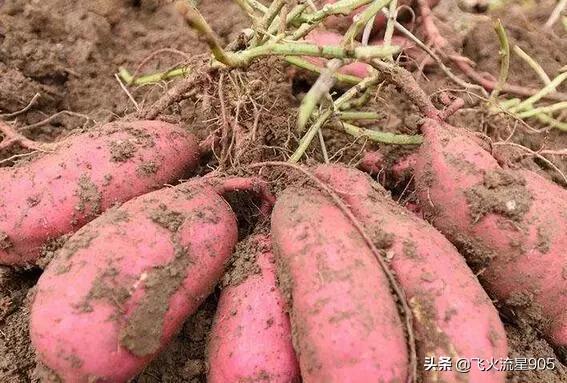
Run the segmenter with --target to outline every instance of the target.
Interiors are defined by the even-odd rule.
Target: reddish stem
[[[24,148],[31,150],[42,150],[42,148],[45,148],[46,144],[38,143],[26,137],[19,133],[11,126],[1,121],[0,122],[0,131],[4,136],[3,140],[0,143],[0,150],[7,149],[17,144],[18,144]]]
[[[449,117],[455,113],[465,105],[465,101],[461,98],[457,98],[449,104],[444,110],[440,111],[438,117],[443,121],[444,121]]]
[[[450,45],[446,39],[442,36],[433,19],[431,8],[426,0],[418,0],[419,9],[421,14],[421,21],[424,33],[431,44],[436,48],[442,52],[447,51],[447,56],[463,73],[488,91],[492,91],[496,86],[498,82],[494,79],[489,79],[483,76],[474,69],[470,64],[470,60],[457,53]],[[504,84],[502,88],[503,92],[509,93],[521,96],[530,97],[539,91],[539,90],[521,86],[508,84]],[[545,95],[545,98],[552,100],[561,101],[567,100],[567,94],[556,92]]]

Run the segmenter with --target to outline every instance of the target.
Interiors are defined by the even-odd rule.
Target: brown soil
[[[29,137],[48,142],[60,139],[76,128],[89,128],[99,123],[115,120],[149,105],[177,82],[128,89],[136,103],[122,90],[114,75],[120,65],[140,74],[163,71],[207,53],[206,45],[189,30],[167,0],[101,0],[81,2],[62,0],[31,1],[19,0],[0,0],[0,116],[23,126],[33,126],[23,131]],[[160,118],[184,124],[203,138],[214,131],[233,130],[234,148],[229,152],[216,151],[203,160],[202,174],[218,166],[223,172],[244,173],[240,165],[265,160],[281,160],[293,152],[299,138],[295,130],[295,110],[314,77],[290,68],[274,58],[254,64],[249,70],[209,74],[200,90],[167,110]],[[0,266],[0,382],[38,382],[44,371],[37,363],[29,341],[27,325],[30,298],[40,272],[36,270],[11,270]],[[141,383],[174,382],[204,382],[206,374],[205,351],[208,334],[217,301],[213,294],[187,322],[175,340],[135,381]],[[497,12],[507,29],[512,43],[517,44],[539,62],[551,77],[567,62],[567,39],[556,30],[557,35],[542,32],[540,27],[546,19],[554,2],[545,0],[528,9],[513,5]],[[455,8],[454,1],[444,0],[436,12],[442,32],[457,29],[458,33],[449,32],[451,44],[477,63],[478,70],[496,75],[498,71],[498,43],[490,23],[482,16],[464,16]],[[491,115],[478,99],[466,97],[467,107],[450,119],[455,125],[486,134],[495,141],[505,140],[513,131],[511,142],[533,149],[566,149],[567,135],[554,130],[535,133],[502,115]],[[394,87],[383,85],[377,97],[368,104],[367,109],[384,113],[378,124],[382,130],[407,134],[417,134],[419,117],[416,110]],[[242,29],[250,25],[233,0],[199,0],[198,7],[226,44],[234,40]],[[558,357],[550,346],[530,327],[519,327],[504,317],[510,341],[510,357]],[[365,148],[377,147],[361,140],[354,140],[328,129],[324,134],[331,161],[356,164]],[[563,179],[548,164],[520,150],[507,147],[506,160],[519,166],[531,168],[561,184]],[[517,372],[510,374],[509,383],[567,382],[567,373],[559,362],[555,371]],[[428,93],[456,87],[434,66],[426,66],[419,81]],[[540,80],[524,62],[512,55],[510,82],[540,88]],[[239,257],[237,251],[224,283],[237,283],[244,274],[253,272],[253,260]],[[407,178],[400,183],[387,179],[388,173],[379,175],[402,202],[412,201],[412,189]],[[241,227],[241,237],[249,234],[258,219],[249,214],[253,207],[230,200],[241,209],[239,216],[250,217]],[[388,165],[414,148],[381,145]],[[85,204],[95,210],[99,196],[86,179],[84,183]],[[267,175],[278,190],[290,183],[286,173],[278,171]],[[133,154],[129,146],[117,146],[114,150],[118,162]],[[309,161],[321,161],[324,157],[316,144],[307,153]],[[550,156],[558,168],[567,174],[566,157]],[[175,227],[175,217],[159,213],[155,219]],[[473,197],[490,198],[490,184]],[[54,255],[55,245],[45,249],[45,263]],[[22,151],[17,148],[0,154],[0,160]],[[156,170],[149,164],[139,171],[151,173]],[[33,100],[33,104],[23,113],[18,113]],[[566,83],[559,89],[567,93]],[[137,67],[154,53],[142,67]]]

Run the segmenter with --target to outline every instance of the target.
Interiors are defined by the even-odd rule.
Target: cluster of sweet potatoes
[[[222,289],[208,350],[208,377],[211,382],[267,381],[274,382],[328,382],[407,381],[426,357],[499,359],[507,356],[506,335],[495,307],[451,241],[459,246],[472,264],[482,266],[482,280],[490,293],[505,304],[527,297],[532,311],[539,309],[542,329],[556,346],[565,346],[565,234],[566,191],[527,171],[504,169],[478,142],[436,119],[425,119],[422,130],[426,139],[413,163],[421,208],[443,235],[419,217],[395,203],[383,188],[362,171],[339,165],[322,165],[307,169],[312,178],[288,187],[274,200],[262,180],[251,178],[199,178],[162,188],[195,170],[201,152],[196,138],[179,127],[161,122],[143,121],[111,124],[61,141],[57,150],[0,172],[1,263],[15,266],[35,264],[50,241],[63,236],[66,240],[46,268],[37,285],[31,309],[30,334],[39,358],[59,379],[68,382],[125,382],[135,376],[167,345],[186,319],[216,287],[230,259],[245,256],[252,265],[240,280]],[[247,189],[263,201],[258,213],[267,217],[272,206],[269,234],[254,234],[243,241],[243,249],[232,255],[238,240],[237,217],[222,194]],[[418,371],[422,382],[505,382],[504,372],[473,367],[466,377],[455,371]]]

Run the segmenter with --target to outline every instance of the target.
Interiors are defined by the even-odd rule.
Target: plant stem
[[[298,112],[297,127],[298,132],[302,133],[310,118],[314,110],[322,97],[327,94],[335,83],[335,79],[334,75],[342,65],[343,61],[339,59],[333,59],[327,63],[326,67],[312,86],[301,102]]]
[[[542,122],[545,123],[554,128],[556,128],[562,131],[567,132],[567,123],[561,122],[554,119],[544,114],[539,114],[535,117],[538,119]]]
[[[539,91],[533,95],[516,106],[510,109],[510,112],[516,113],[524,110],[543,98],[550,93],[552,93],[556,87],[560,85],[564,81],[567,79],[567,71],[557,76],[552,81]]]
[[[179,1],[175,4],[177,10],[184,18],[191,28],[195,29],[198,32],[204,37],[205,41],[218,61],[228,66],[237,66],[238,62],[234,60],[232,52],[225,52],[221,45],[220,40],[203,17],[196,8],[183,1]]]
[[[311,126],[307,132],[302,138],[299,143],[298,147],[288,161],[292,163],[297,163],[301,158],[309,146],[315,136],[318,132],[320,128],[324,125],[328,118],[333,114],[333,110],[329,109],[320,116],[315,123]]]
[[[354,40],[359,34],[370,20],[383,8],[390,3],[391,0],[376,0],[363,11],[351,25],[345,34],[343,38],[343,45],[351,46],[354,44]]]
[[[392,37],[394,32],[397,15],[397,0],[392,0],[390,3],[388,12],[389,14],[386,26],[384,37],[384,45],[391,45]],[[393,56],[389,56],[386,60],[393,61]]]
[[[353,49],[346,49],[341,47],[326,45],[322,46],[308,43],[292,42],[286,43],[269,43],[234,54],[233,60],[236,66],[246,66],[255,59],[264,56],[272,55],[295,56],[305,56],[320,57],[330,59],[336,58],[341,59],[351,58],[352,59],[365,60],[373,58],[382,58],[399,51],[399,47],[395,46],[379,46],[357,47]]]
[[[340,0],[331,4],[327,4],[321,9],[303,17],[303,23],[292,33],[291,38],[293,40],[297,40],[303,37],[318,26],[322,20],[331,15],[348,15],[356,9],[373,1],[374,0]]]
[[[382,117],[379,113],[371,112],[360,112],[356,111],[354,112],[340,112],[338,115],[341,120],[351,120],[349,121],[358,120],[376,120],[381,118]]]
[[[348,15],[356,9],[373,1],[374,0],[340,0],[336,2],[331,4],[327,4],[321,9],[308,15],[305,19],[307,23],[313,24],[317,23],[322,20],[331,15]]]
[[[565,102],[561,102],[554,104],[546,106],[531,109],[521,113],[518,113],[518,117],[523,118],[527,118],[535,116],[539,114],[546,114],[551,113],[562,110],[567,109],[567,101]]]
[[[339,110],[341,106],[345,104],[361,92],[363,92],[369,87],[374,85],[378,82],[380,77],[377,75],[366,78],[356,85],[352,87],[334,102],[332,108],[323,113],[310,128],[300,141],[299,146],[293,154],[289,161],[292,162],[297,162],[303,155],[309,146],[318,131],[332,115],[335,110]]]
[[[517,45],[513,46],[514,52],[528,64],[540,78],[543,81],[544,85],[548,85],[551,81],[551,80],[547,74],[539,64],[531,57]]]
[[[268,8],[258,1],[256,0],[243,0],[245,1],[254,9],[259,12],[263,14],[265,14],[266,13]]]
[[[499,41],[500,45],[500,49],[499,54],[501,59],[500,72],[498,80],[491,94],[490,99],[495,100],[506,83],[508,77],[510,61],[510,48],[508,38],[505,30],[502,24],[500,19],[498,19],[495,24],[495,30],[498,36]]]
[[[257,22],[257,18],[255,14],[255,10],[250,4],[247,0],[235,0],[235,1],[240,7],[249,17],[255,25]]]
[[[256,47],[262,40],[260,29],[267,31],[274,20],[277,16],[280,11],[285,4],[285,0],[275,0],[271,2],[269,7],[262,18],[254,36],[250,44],[251,47]]]
[[[405,135],[386,132],[375,131],[373,130],[361,128],[351,124],[342,121],[339,123],[331,124],[331,128],[342,131],[356,138],[365,137],[374,142],[397,145],[418,145],[424,141],[420,135]]]
[[[172,69],[164,72],[155,73],[141,76],[135,78],[131,75],[128,70],[120,66],[118,74],[123,81],[129,86],[134,85],[138,86],[152,84],[165,80],[177,77],[183,77],[187,75],[190,71],[189,67],[184,67]]]
[[[311,63],[299,57],[293,56],[289,56],[284,59],[289,63],[298,67],[320,74],[324,68]],[[339,73],[335,73],[334,75],[338,81],[343,83],[348,84],[354,85],[360,82],[362,79],[358,77]]]

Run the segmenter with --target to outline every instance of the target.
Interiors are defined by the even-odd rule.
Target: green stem
[[[499,54],[501,58],[500,74],[497,82],[491,94],[490,99],[495,100],[506,83],[508,77],[510,61],[510,48],[508,38],[505,30],[502,24],[500,19],[498,19],[494,27],[498,37],[500,45],[500,49]]]
[[[382,117],[379,113],[371,112],[360,112],[357,111],[353,112],[340,112],[338,115],[341,120],[377,120],[381,118]]]
[[[368,102],[371,98],[373,93],[372,88],[373,87],[368,87],[360,97],[351,101],[343,103],[339,108],[341,110],[346,110],[357,109],[362,107],[368,103]]]
[[[325,123],[332,114],[334,110],[328,110],[319,117],[318,119],[310,128],[300,141],[298,147],[288,161],[292,163],[297,163],[301,158],[307,149],[314,138],[318,133],[319,130]]]
[[[235,1],[240,7],[249,17],[253,22],[255,25],[257,21],[257,18],[255,14],[255,10],[250,4],[247,0],[235,0]]]
[[[278,14],[285,4],[285,0],[276,0],[272,2],[262,18],[260,22],[259,28],[257,28],[255,35],[250,44],[251,47],[255,47],[262,41],[262,37],[263,33],[259,30],[265,31],[263,30],[268,31],[270,26]]]
[[[538,119],[542,122],[547,124],[552,127],[558,129],[562,131],[567,132],[567,123],[561,122],[554,119],[544,114],[540,114],[535,117]]]
[[[518,117],[523,118],[527,118],[535,116],[539,114],[546,114],[551,113],[562,110],[567,109],[567,101],[550,105],[531,109],[521,113],[518,113]]]
[[[182,15],[189,26],[194,29],[204,37],[205,41],[218,61],[228,66],[233,67],[239,63],[233,59],[234,53],[230,52],[225,52],[221,45],[220,40],[200,13],[195,7],[190,5],[187,2],[179,1],[176,4],[177,11]]]
[[[320,74],[324,68],[311,63],[299,57],[293,56],[289,56],[284,58],[289,63],[298,67],[311,71],[315,73]],[[354,85],[360,82],[362,79],[358,77],[339,73],[335,73],[334,75],[338,81],[342,83]]]
[[[374,0],[340,0],[331,4],[326,4],[322,9],[307,15],[303,16],[303,22],[295,32],[291,36],[291,40],[299,40],[319,25],[319,23],[327,17],[333,15],[348,15],[356,9],[373,1]]]
[[[381,75],[373,75],[372,77],[368,77],[364,79],[359,83],[352,87],[341,96],[334,102],[335,108],[339,109],[345,104],[355,97],[356,95],[365,91],[370,87],[376,85],[380,81]]]
[[[391,45],[391,43],[395,27],[395,23],[397,18],[397,0],[392,0],[389,5],[389,13],[384,36],[384,45]],[[393,55],[387,58],[389,61],[393,61]]]
[[[308,5],[307,3],[303,3],[296,6],[290,11],[286,18],[286,25],[290,25],[307,7]],[[268,34],[270,35],[274,35],[277,31],[279,26],[279,16],[274,19],[268,30]]]
[[[357,47],[353,49],[346,49],[341,47],[328,45],[323,46],[307,43],[291,42],[289,43],[270,43],[233,54],[232,60],[238,67],[246,66],[255,59],[264,56],[272,55],[295,56],[306,56],[319,57],[331,59],[335,58],[342,59],[352,58],[351,59],[365,60],[373,58],[382,58],[398,52],[399,46],[379,46]]]
[[[335,75],[343,64],[343,61],[339,59],[333,59],[328,62],[325,69],[323,70],[318,78],[304,97],[298,110],[297,128],[297,132],[302,133],[310,118],[321,98],[328,94],[330,90],[335,84]]]
[[[331,15],[348,15],[356,9],[373,1],[374,0],[341,0],[331,4],[327,4],[321,9],[306,16],[306,22],[312,24],[317,23],[322,20]]]
[[[380,77],[377,75],[366,78],[356,85],[352,87],[334,102],[332,108],[321,115],[302,138],[298,147],[290,159],[289,162],[297,162],[303,155],[311,143],[317,132],[326,122],[331,117],[335,110],[340,110],[340,107],[345,104],[361,92],[363,92],[368,88],[374,85],[378,82]]]
[[[156,73],[140,76],[135,78],[124,68],[120,66],[118,74],[123,81],[129,86],[133,85],[138,86],[153,84],[161,81],[166,80],[177,77],[183,77],[187,75],[191,70],[187,67],[177,68],[163,72]]]
[[[253,9],[263,14],[264,14],[267,12],[268,8],[258,1],[256,0],[245,0]]]
[[[345,34],[343,38],[342,46],[351,46],[354,44],[354,40],[359,34],[368,22],[383,8],[390,3],[391,0],[376,0],[362,12],[351,25]]]
[[[528,64],[540,78],[545,85],[550,84],[551,80],[547,74],[541,66],[531,57],[517,45],[513,46],[514,52]]]
[[[405,135],[382,132],[361,128],[345,122],[330,125],[334,129],[343,131],[356,138],[365,137],[374,142],[397,145],[420,145],[423,141],[422,137],[418,135]]]
[[[561,83],[567,79],[567,72],[564,72],[556,77],[547,85],[535,94],[509,110],[511,112],[517,113],[531,107],[535,103],[550,93],[552,93]]]

